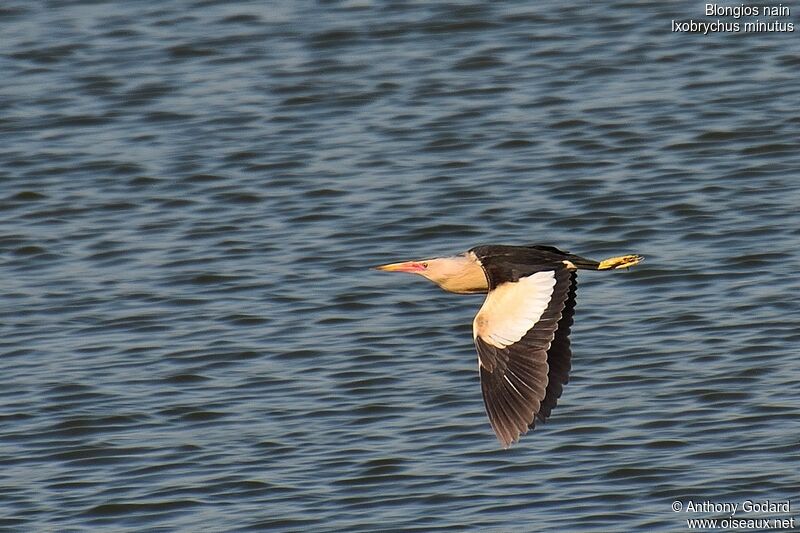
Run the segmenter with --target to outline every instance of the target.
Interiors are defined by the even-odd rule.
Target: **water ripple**
[[[796,366],[800,206],[796,70],[800,49],[794,34],[712,35],[670,34],[669,20],[700,16],[693,2],[585,5],[450,3],[293,2],[271,5],[213,0],[173,3],[71,2],[43,7],[11,0],[0,7],[5,80],[0,96],[0,151],[3,288],[0,407],[0,528],[15,530],[323,531],[678,530],[684,523],[669,507],[674,500],[796,500],[800,383]],[[508,451],[500,450],[484,415],[470,325],[482,299],[448,295],[425,283],[368,270],[384,262],[454,253],[483,242],[554,244],[591,257],[638,251],[648,260],[634,271],[582,275],[573,333],[574,371],[552,418]]]

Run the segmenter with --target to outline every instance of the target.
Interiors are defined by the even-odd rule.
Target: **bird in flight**
[[[565,252],[551,246],[535,245],[518,246],[498,245],[479,245],[460,255],[387,264],[375,268],[382,271],[414,273],[425,277],[446,291],[461,294],[489,293],[473,322],[473,336],[478,355],[478,362],[483,399],[490,423],[500,443],[507,448],[535,425],[536,421],[545,422],[560,397],[571,367],[570,329],[573,323],[577,284],[576,270],[610,270],[627,268],[642,262],[643,256],[627,255],[596,261]]]

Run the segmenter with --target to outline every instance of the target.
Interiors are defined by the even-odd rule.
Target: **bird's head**
[[[376,267],[377,270],[392,272],[403,272],[421,275],[440,286],[444,290],[461,293],[485,292],[487,287],[486,279],[480,266],[473,258],[467,255],[453,256],[393,263]]]
[[[421,275],[431,280],[431,275],[439,269],[438,263],[440,263],[442,259],[432,258],[434,259],[415,260],[388,264],[375,267],[376,270],[388,272],[403,272]]]

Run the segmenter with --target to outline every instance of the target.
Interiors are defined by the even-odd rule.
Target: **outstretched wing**
[[[541,403],[540,409],[535,418],[544,423],[551,413],[561,395],[564,386],[568,381],[571,368],[571,345],[569,337],[573,320],[576,302],[577,284],[577,272],[571,272],[570,286],[564,308],[548,352],[548,382],[545,397]]]
[[[492,277],[492,268],[488,269],[491,290],[473,323],[473,334],[478,355],[482,392],[489,420],[500,442],[507,447],[529,430],[537,417],[544,421],[554,406],[566,381],[569,368],[569,344],[567,339],[574,302],[574,276],[565,266],[556,264],[548,268],[509,277]],[[550,361],[548,353],[553,345],[557,329],[565,326],[566,334],[559,335],[552,356],[559,356]],[[572,303],[565,315],[565,307],[571,298]],[[566,353],[566,365],[563,358]]]

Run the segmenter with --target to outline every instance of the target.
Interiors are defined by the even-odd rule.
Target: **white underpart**
[[[503,283],[489,293],[473,323],[473,338],[480,336],[484,342],[502,349],[519,341],[539,320],[546,309],[551,299],[556,280],[554,271],[543,271],[520,279],[516,282]]]

